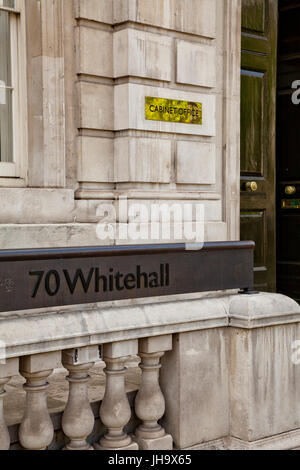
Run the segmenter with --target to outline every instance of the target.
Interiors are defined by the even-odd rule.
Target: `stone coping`
[[[0,318],[0,339],[5,348],[5,357],[8,358],[98,344],[155,336],[222,327],[254,328],[291,323],[300,322],[300,306],[293,300],[280,294],[261,293],[250,295],[241,295],[233,292],[197,296],[200,298],[165,300],[152,299],[142,303],[120,304],[111,306],[101,304],[89,306],[78,306],[52,310],[47,310],[16,315],[10,316],[8,312]]]
[[[243,295],[231,296],[229,307],[229,325],[233,327],[238,327],[247,329],[292,323],[296,323],[300,321],[300,305],[292,299],[281,294],[263,293],[252,295]]]

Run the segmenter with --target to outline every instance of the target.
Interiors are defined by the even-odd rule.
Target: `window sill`
[[[24,179],[23,178],[15,177],[8,177],[0,175],[0,188],[15,188],[26,187],[26,183]]]

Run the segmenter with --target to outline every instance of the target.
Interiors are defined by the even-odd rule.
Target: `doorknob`
[[[292,195],[296,193],[296,188],[295,186],[289,185],[290,186],[286,186],[285,189],[285,194],[290,195]]]
[[[247,182],[245,186],[246,186],[246,190],[249,192],[256,192],[258,188],[258,187],[257,183],[254,181],[250,181],[252,182]]]

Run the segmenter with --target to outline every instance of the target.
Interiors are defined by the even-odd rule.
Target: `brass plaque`
[[[150,120],[159,121],[180,123],[202,125],[202,103],[193,102],[176,100],[151,97],[145,97],[145,114],[146,120]]]
[[[300,199],[283,199],[281,202],[281,207],[284,209],[300,209]]]

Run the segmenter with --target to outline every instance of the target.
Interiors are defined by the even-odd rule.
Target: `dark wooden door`
[[[297,90],[295,81],[300,81],[300,0],[280,0],[279,7],[278,71],[277,122],[277,194],[278,224],[277,229],[278,233],[277,256],[277,281],[278,291],[296,299],[300,302],[300,94]]]
[[[276,216],[275,175],[276,168],[275,143],[276,98],[277,29],[278,25],[278,0],[242,0],[242,52],[241,75],[241,240],[252,240],[256,241],[255,258],[255,289],[262,291],[275,291],[276,287]]]

